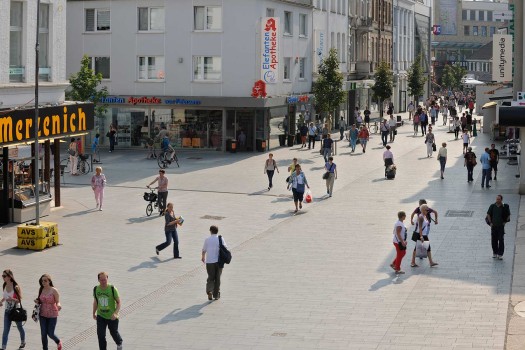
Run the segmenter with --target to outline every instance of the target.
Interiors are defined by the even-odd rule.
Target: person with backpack
[[[494,170],[494,180],[497,180],[498,165],[499,159],[499,151],[495,148],[495,144],[491,144],[491,148],[489,151],[490,165],[492,170]]]
[[[220,294],[221,276],[224,265],[225,264],[219,261],[219,251],[221,245],[227,248],[226,243],[222,237],[218,235],[219,230],[217,226],[212,225],[210,228],[210,235],[204,242],[202,250],[201,261],[206,264],[206,270],[208,276],[206,286],[206,293],[210,301],[213,299],[217,300],[220,299]]]
[[[503,203],[503,198],[500,193],[496,198],[496,203],[491,204],[487,212],[486,221],[491,227],[491,241],[493,253],[493,259],[503,260],[504,251],[504,233],[505,235],[504,227],[506,223],[510,221],[510,214],[511,216],[509,205]]]
[[[119,313],[121,306],[121,301],[118,290],[112,285],[108,283],[108,274],[105,272],[100,272],[97,277],[98,277],[99,285],[93,288],[93,295],[94,299],[93,304],[93,318],[97,323],[97,332],[99,347],[100,350],[107,350],[106,331],[107,327],[113,339],[117,346],[117,350],[122,350],[123,346],[122,345],[123,341],[118,331],[119,319]]]
[[[472,152],[472,147],[468,147],[467,151],[464,156],[465,161],[464,162],[464,166],[467,167],[467,182],[469,183],[474,181],[473,178],[473,170],[476,165],[477,165],[476,156],[474,152]]]
[[[424,110],[421,110],[419,117],[419,119],[421,127],[422,136],[426,135],[427,133],[428,117]]]
[[[276,170],[279,174],[279,171],[277,165],[274,159],[273,158],[273,154],[269,152],[269,157],[265,162],[264,173],[267,174],[269,184],[268,185],[268,191],[273,187],[272,178],[273,180],[274,173]]]

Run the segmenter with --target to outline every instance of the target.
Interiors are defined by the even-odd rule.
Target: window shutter
[[[94,31],[95,27],[94,29],[95,10],[93,9],[87,9],[86,11],[85,22],[86,20],[85,27],[86,25],[85,30],[88,31]]]
[[[104,10],[102,11],[98,11],[97,16],[97,31],[103,31],[110,30],[110,11]]]

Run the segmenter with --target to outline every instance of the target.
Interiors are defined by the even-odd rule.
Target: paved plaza
[[[392,149],[398,170],[395,181],[385,180],[380,135],[372,135],[366,153],[351,153],[347,142],[339,142],[335,159],[338,169],[333,198],[328,198],[322,177],[324,162],[318,152],[297,147],[272,149],[280,171],[274,178],[274,188],[268,192],[264,164],[267,153],[234,154],[214,152],[188,151],[179,153],[181,168],[168,168],[169,198],[178,214],[186,219],[179,231],[181,260],[174,260],[169,247],[157,256],[154,247],[164,240],[164,218],[145,216],[146,203],[141,196],[158,171],[156,162],[145,159],[146,152],[122,151],[103,153],[103,168],[108,180],[102,213],[96,210],[88,176],[65,176],[61,208],[55,208],[45,220],[59,223],[60,246],[40,252],[16,250],[16,226],[7,226],[1,231],[0,252],[2,268],[11,268],[23,290],[28,309],[37,294],[40,274],[49,273],[61,294],[62,309],[56,333],[64,341],[64,349],[98,350],[95,322],[91,317],[92,293],[99,271],[108,271],[109,279],[119,290],[123,303],[120,320],[124,349],[426,349],[505,349],[511,285],[523,288],[524,272],[513,268],[517,225],[525,225],[525,218],[518,218],[520,207],[516,167],[501,159],[499,176],[490,189],[481,189],[481,165],[475,167],[474,183],[468,184],[460,143],[442,126],[436,126],[436,143],[447,142],[449,155],[444,180],[440,180],[437,158],[427,158],[422,136],[414,137],[411,124],[400,127]],[[420,261],[418,269],[409,267],[413,245],[411,241],[401,268],[407,273],[397,278],[389,266],[395,254],[391,234],[400,209],[410,214],[422,197],[439,213],[439,224],[431,227],[432,254],[439,267],[429,268],[427,260]],[[200,259],[203,240],[209,235],[209,225],[217,225],[233,254],[232,263],[224,268],[220,300],[209,302],[205,292],[206,270]],[[506,227],[506,252],[502,261],[492,259],[489,228],[484,221],[486,210],[500,192],[512,210],[512,220]],[[292,157],[298,157],[312,189],[314,201],[293,217],[293,203],[284,183]],[[30,320],[26,324],[28,349],[41,349],[39,325]],[[472,145],[478,157],[491,142],[487,134],[478,134]],[[19,344],[18,331],[11,329],[8,350]],[[516,342],[512,349],[524,349],[524,343]],[[513,332],[524,333],[519,322]],[[116,348],[108,333],[109,349]],[[525,263],[522,255],[516,256],[522,267]],[[520,271],[518,283],[512,272]],[[462,218],[454,211],[467,211]],[[522,246],[525,235],[520,231]]]

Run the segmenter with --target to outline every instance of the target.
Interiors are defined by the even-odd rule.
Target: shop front
[[[51,191],[51,181],[54,180],[54,197],[56,206],[60,206],[60,171],[54,171],[54,179],[52,179],[52,169],[60,169],[60,150],[59,143],[60,139],[84,134],[93,129],[94,125],[94,108],[92,103],[79,103],[50,107],[39,108],[38,128],[39,154],[38,161],[35,156],[36,150],[33,122],[35,113],[35,109],[26,109],[6,110],[0,112],[0,146],[2,150],[0,157],[0,203],[0,222],[4,223],[29,221],[36,218],[36,195],[38,191],[40,212],[41,216],[49,215],[50,205],[53,195]],[[37,169],[35,161],[39,162],[38,173],[33,169]],[[53,152],[50,146],[53,142]]]
[[[167,97],[145,96],[109,96],[99,102],[108,105],[105,115],[97,118],[95,129],[91,136],[97,133],[101,135],[101,146],[109,145],[109,140],[105,136],[112,125],[116,130],[116,148],[144,148],[148,142],[154,142],[158,148],[161,142],[158,137],[160,130],[164,129],[168,130],[171,144],[177,149],[205,149],[223,151],[229,150],[233,140],[237,144],[237,151],[261,151],[262,143],[267,144],[270,137],[269,118],[269,109],[285,105],[285,98],[203,97]]]

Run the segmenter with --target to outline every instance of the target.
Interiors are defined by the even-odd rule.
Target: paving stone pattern
[[[170,190],[168,200],[173,202],[176,214],[186,218],[179,232],[181,260],[172,260],[171,246],[156,256],[154,246],[164,241],[163,218],[145,216],[144,188],[158,172],[157,163],[145,159],[146,152],[118,151],[102,156],[104,172],[109,179],[103,212],[96,211],[88,176],[72,177],[66,174],[62,208],[55,208],[47,220],[59,222],[61,246],[40,252],[16,250],[16,227],[6,227],[1,231],[0,254],[3,268],[12,268],[29,302],[37,295],[39,275],[49,272],[61,294],[62,309],[56,333],[64,342],[64,349],[97,349],[96,326],[91,317],[92,293],[98,271],[106,271],[123,298],[120,327],[125,349],[440,349],[504,349],[512,277],[515,234],[520,197],[517,193],[516,167],[500,162],[500,172],[491,189],[481,190],[481,167],[476,166],[474,184],[467,184],[460,141],[455,141],[445,127],[436,127],[437,144],[447,141],[449,156],[444,180],[439,179],[439,165],[435,157],[427,159],[422,137],[412,137],[412,125],[401,126],[392,148],[398,169],[395,181],[385,180],[380,135],[372,135],[366,153],[350,153],[347,142],[338,142],[338,174],[333,197],[326,199],[322,158],[318,152],[295,147],[272,149],[280,171],[274,178],[274,188],[268,192],[263,167],[267,154],[227,154],[195,151],[179,153],[181,167],[167,169]],[[411,213],[421,197],[439,212],[438,225],[431,225],[432,255],[440,266],[430,269],[427,260],[417,260],[420,268],[410,268],[411,241],[402,267],[406,274],[396,278],[389,265],[394,256],[392,230],[399,209]],[[211,224],[217,224],[233,254],[232,263],[224,269],[220,301],[208,302],[205,292],[206,271],[200,260],[201,247]],[[483,217],[498,192],[503,194],[514,215],[506,228],[506,252],[503,261],[492,260],[489,229]],[[314,203],[306,204],[299,215],[292,216],[293,204],[285,185],[286,169],[294,156],[299,158],[313,191]],[[41,347],[38,325],[29,320],[26,327],[29,350]],[[472,143],[479,158],[484,147],[490,143],[489,136],[480,134]],[[472,211],[471,217],[445,216],[446,211]],[[8,346],[18,345],[18,332],[12,329]],[[108,333],[109,348],[115,347]],[[407,218],[409,235],[413,231]]]

